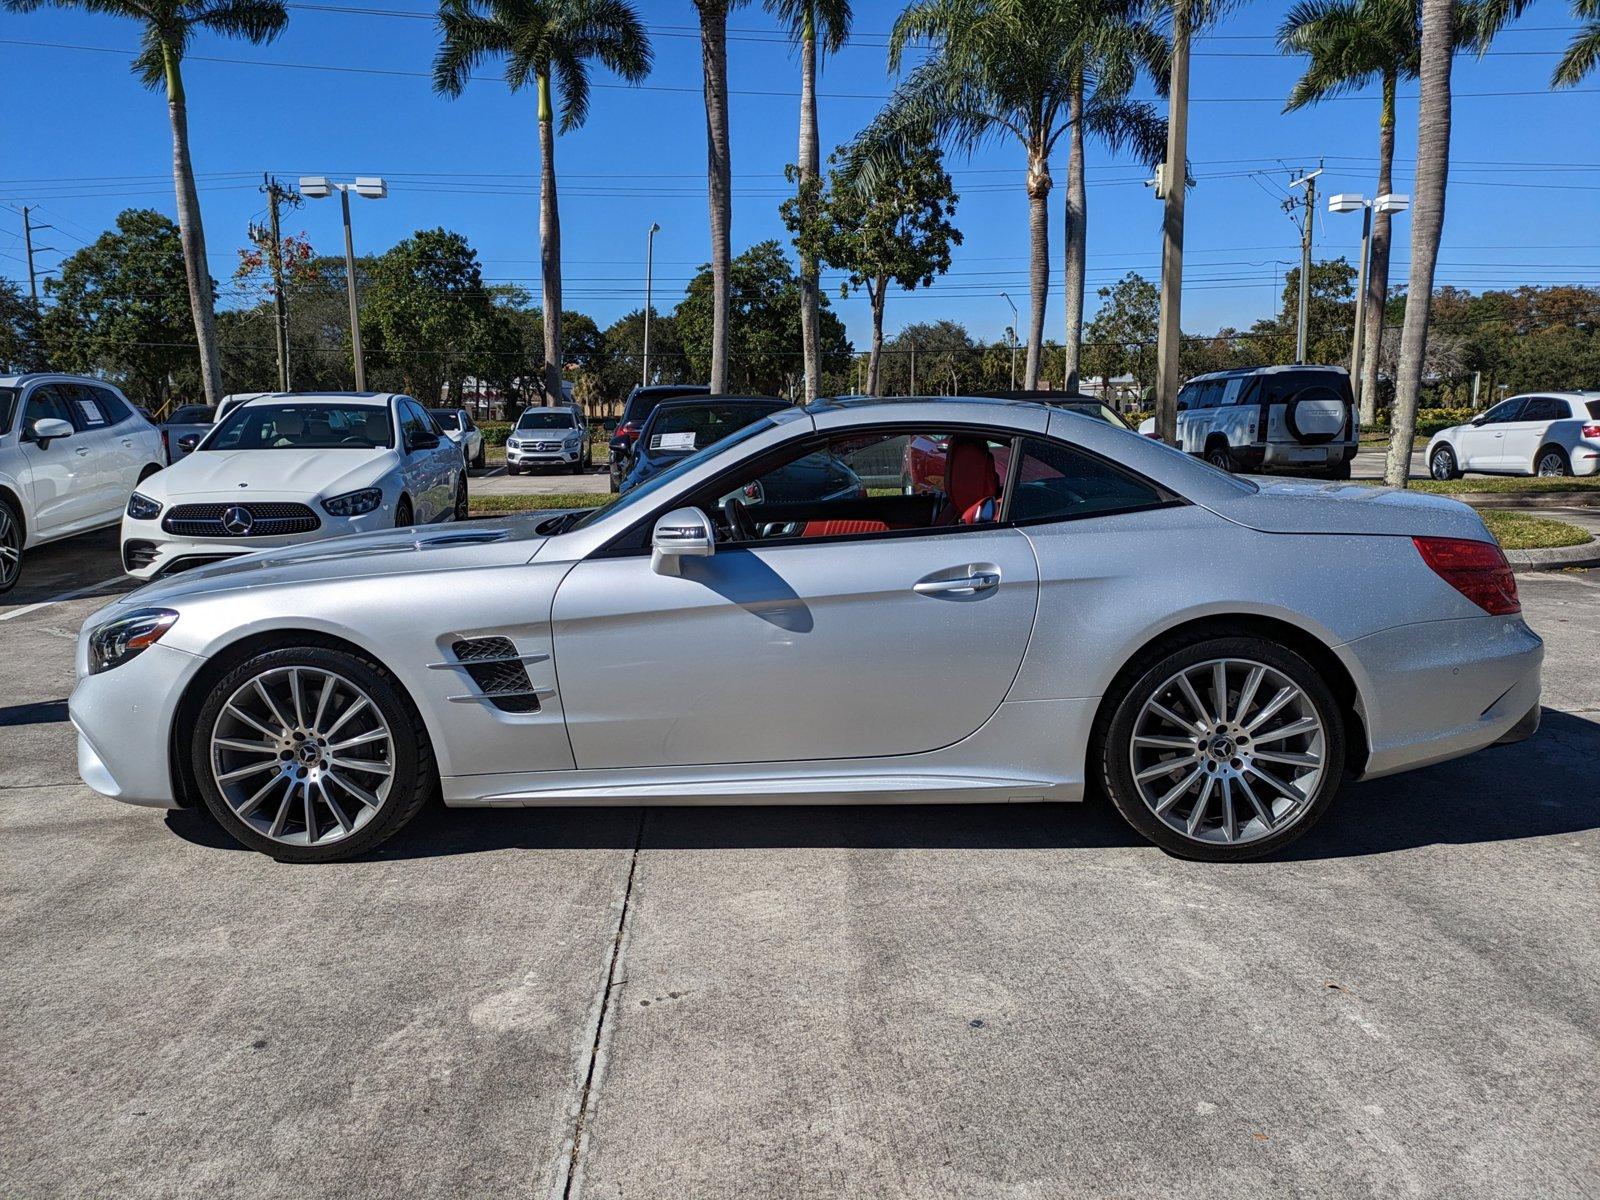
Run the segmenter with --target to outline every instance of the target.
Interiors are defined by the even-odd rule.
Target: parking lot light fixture
[[[313,199],[327,198],[337,191],[341,200],[347,274],[347,298],[349,310],[356,391],[365,391],[364,357],[361,343],[352,232],[348,197],[351,191],[364,198],[377,200],[387,198],[387,183],[382,177],[356,177],[352,183],[332,181],[322,176],[306,176],[299,179],[301,194]]]

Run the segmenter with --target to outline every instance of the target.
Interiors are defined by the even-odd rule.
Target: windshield
[[[19,394],[18,389],[11,387],[0,388],[0,435],[9,432],[15,413]]]
[[[208,424],[213,421],[215,412],[214,408],[204,405],[185,405],[176,409],[167,420],[172,424]]]
[[[209,451],[334,448],[365,449],[388,447],[393,439],[388,408],[366,405],[315,404],[248,404],[229,413],[198,449]]]
[[[460,414],[452,410],[430,410],[430,414],[441,429],[455,431],[461,428]]]
[[[525,411],[519,419],[516,427],[517,431],[532,430],[544,430],[571,429],[576,427],[576,420],[571,412],[533,411]]]
[[[736,430],[721,440],[676,462],[670,467],[634,488],[615,501],[583,516],[569,528],[574,530],[586,527],[603,515],[608,517],[646,501],[658,490],[670,484],[713,455],[719,454],[775,426],[773,421],[764,418]]]
[[[656,411],[646,431],[648,449],[654,455],[692,454],[697,450],[711,445],[735,431],[773,411],[775,405],[751,405],[747,404],[697,405],[680,408],[661,407]]]

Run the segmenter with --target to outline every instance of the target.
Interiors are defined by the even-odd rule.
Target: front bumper
[[[1341,648],[1359,683],[1370,752],[1362,778],[1373,778],[1436,763],[1531,734],[1537,726],[1543,643],[1521,617],[1486,616],[1399,626],[1349,643]]]
[[[336,517],[318,509],[321,524],[318,529],[304,533],[265,537],[196,537],[171,534],[162,529],[160,515],[151,520],[137,520],[124,514],[121,529],[121,555],[124,572],[136,579],[151,580],[207,564],[251,553],[391,528],[395,522],[392,505],[386,502],[373,512],[354,517]]]
[[[95,675],[81,675],[69,701],[69,716],[77,732],[78,771],[84,783],[101,795],[132,804],[169,808],[181,806],[173,780],[171,721],[184,689],[206,661],[198,656],[158,643],[123,665]]]

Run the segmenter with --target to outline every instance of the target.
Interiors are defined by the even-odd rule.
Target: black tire
[[[470,510],[467,477],[464,471],[458,481],[453,508],[453,520],[458,521],[464,521],[468,519]]]
[[[0,595],[12,590],[21,578],[25,533],[20,509],[9,499],[0,495]]]
[[[396,506],[395,519],[395,528],[409,527],[414,524],[414,511],[409,497],[402,496]]]
[[[315,863],[338,861],[368,852],[391,837],[411,821],[437,789],[437,775],[431,744],[413,705],[386,670],[376,663],[344,651],[314,645],[270,650],[245,661],[212,686],[189,737],[191,767],[205,805],[222,827],[238,842],[282,862]],[[225,706],[240,687],[269,670],[299,665],[336,672],[364,691],[392,731],[394,783],[381,808],[351,835],[325,845],[296,846],[283,844],[258,832],[236,814],[217,785],[211,763],[211,735]]]
[[[613,471],[608,471],[609,479],[609,490],[611,494],[618,494],[620,489],[620,482],[617,474]]]
[[[1231,453],[1226,443],[1217,443],[1208,447],[1205,453],[1205,461],[1223,471],[1232,472],[1234,468]]]
[[[1462,474],[1452,449],[1447,445],[1441,445],[1434,450],[1429,459],[1429,471],[1432,478],[1440,481],[1458,479]]]
[[[1349,480],[1352,476],[1352,460],[1344,459],[1330,468],[1327,473],[1328,479],[1339,481]]]
[[[139,474],[137,482],[141,484],[164,468],[159,464],[152,463],[146,465]]]
[[[1162,849],[1180,858],[1217,862],[1243,861],[1271,854],[1303,835],[1320,819],[1336,795],[1342,779],[1345,754],[1344,720],[1337,701],[1317,671],[1299,654],[1279,644],[1256,636],[1216,636],[1187,646],[1156,646],[1120,676],[1123,682],[1102,709],[1090,745],[1099,747],[1099,761],[1095,766],[1108,797],[1127,823]],[[1299,687],[1322,721],[1324,733],[1322,776],[1312,797],[1292,823],[1257,840],[1234,845],[1194,840],[1170,828],[1143,801],[1133,776],[1132,745],[1133,729],[1147,701],[1182,669],[1221,658],[1261,663],[1282,674]]]
[[[486,465],[486,447],[481,441],[478,451],[471,464],[472,467],[479,470],[485,469]]]
[[[583,462],[580,460],[572,463],[569,469],[571,474],[576,475],[581,475],[585,469]]]
[[[1540,449],[1534,460],[1534,475],[1547,477],[1572,476],[1570,460],[1565,450],[1558,446],[1545,446]]]
[[[520,466],[508,463],[506,468],[507,476],[516,476],[520,474],[521,470]]]

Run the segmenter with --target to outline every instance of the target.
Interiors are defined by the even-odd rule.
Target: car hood
[[[329,496],[371,485],[393,464],[394,452],[385,448],[373,449],[342,448],[310,450],[267,449],[195,452],[154,477],[167,497],[204,496],[245,499],[266,494],[306,497]]]
[[[1208,501],[1205,506],[1229,521],[1261,532],[1299,534],[1335,534],[1458,537],[1479,540],[1493,540],[1480,518],[1469,506],[1449,498],[1399,489],[1343,482],[1333,483],[1257,478],[1258,493]]]
[[[299,544],[236,557],[158,581],[122,597],[113,607],[121,608],[171,604],[238,590],[379,576],[401,577],[415,573],[521,564],[535,557],[547,539],[536,527],[558,512],[544,511],[489,520],[395,529]]]

